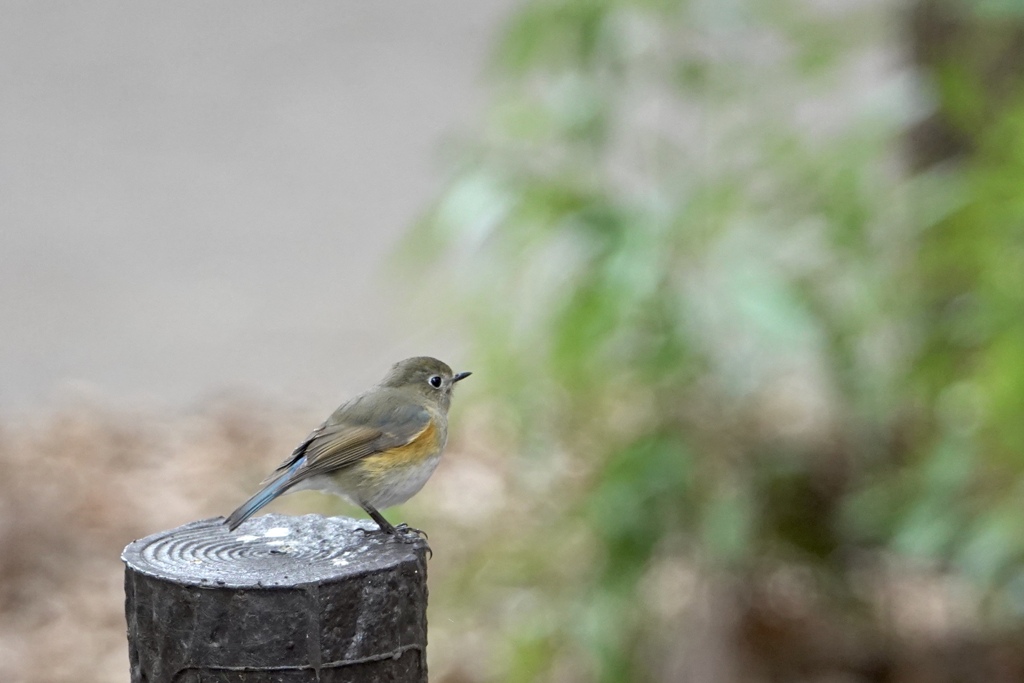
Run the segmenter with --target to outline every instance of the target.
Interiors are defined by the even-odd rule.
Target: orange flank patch
[[[432,419],[425,428],[404,445],[366,457],[360,463],[361,469],[371,475],[382,474],[394,468],[401,468],[418,465],[433,455],[437,453],[440,445],[439,433]]]

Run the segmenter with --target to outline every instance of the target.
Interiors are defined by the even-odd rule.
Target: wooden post
[[[426,542],[416,539],[400,540],[373,529],[373,521],[313,515],[298,517],[271,514],[252,519],[230,533],[219,518],[196,522],[132,542],[123,551],[131,681],[135,683],[304,683],[311,680],[326,683],[426,683]]]

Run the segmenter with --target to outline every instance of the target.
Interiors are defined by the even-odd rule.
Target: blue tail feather
[[[276,477],[233,512],[225,521],[230,530],[234,530],[247,519],[280,495],[286,492],[294,482],[291,477],[304,461],[304,458],[300,458],[287,470]]]

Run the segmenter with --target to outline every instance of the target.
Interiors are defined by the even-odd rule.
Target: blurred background
[[[375,381],[394,359],[428,353],[475,374],[456,397],[448,456],[420,496],[388,516],[429,530],[432,545],[429,667],[436,682],[1024,682],[1024,4],[1010,0],[542,0],[483,3],[451,0],[427,3],[3,3],[0,43],[0,565],[0,681],[127,681],[120,549],[136,537],[231,510],[340,401]],[[275,511],[355,514],[329,497],[300,493],[274,503]]]

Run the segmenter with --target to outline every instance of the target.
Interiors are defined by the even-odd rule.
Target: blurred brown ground
[[[105,408],[84,400],[27,420],[0,421],[0,604],[0,682],[109,682],[129,679],[123,607],[123,569],[118,555],[131,540],[193,520],[226,514],[250,494],[257,483],[320,418],[235,396],[213,399],[190,413],[169,417]],[[468,529],[486,527],[490,515],[503,506],[500,464],[477,450],[468,458],[460,440],[455,438],[442,466],[408,512],[388,511],[391,519],[406,519],[429,530],[438,552],[431,563],[432,580],[448,572],[474,536]],[[363,516],[332,497],[313,493],[288,496],[272,504],[272,510],[299,513],[315,512]],[[466,664],[444,654],[445,623],[431,631],[432,647],[440,657],[437,673]]]

